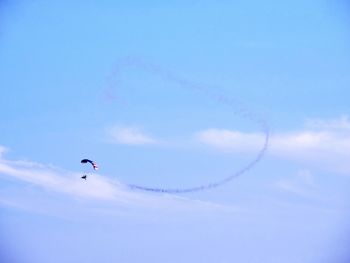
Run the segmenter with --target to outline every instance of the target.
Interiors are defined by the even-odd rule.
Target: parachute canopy
[[[92,165],[94,170],[98,170],[98,166],[95,162],[88,159],[84,159],[80,161],[82,162],[80,163],[91,163],[91,165]]]

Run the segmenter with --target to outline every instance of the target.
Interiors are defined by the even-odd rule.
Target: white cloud
[[[13,206],[26,210],[31,210],[31,202],[25,198],[28,184],[32,186],[40,193],[70,197],[81,202],[87,200],[92,203],[98,202],[101,206],[96,208],[106,209],[106,213],[113,212],[115,208],[120,212],[126,207],[129,209],[140,208],[161,210],[165,213],[179,211],[223,211],[227,212],[236,211],[235,207],[226,206],[219,204],[190,199],[168,194],[150,194],[143,192],[130,189],[127,185],[121,183],[116,180],[112,180],[105,176],[98,174],[90,175],[86,181],[81,179],[81,174],[76,172],[67,171],[50,165],[45,165],[27,161],[16,161],[0,158],[0,178],[9,180],[16,186],[15,189],[18,193],[20,186],[24,191],[20,191],[22,198],[18,195],[14,196],[10,193],[5,196],[6,189],[1,189],[2,201],[0,204]],[[110,207],[106,208],[105,204]]]
[[[88,184],[82,181],[80,177],[81,175],[77,173],[59,170],[49,166],[40,165],[35,163],[19,161],[15,161],[1,160],[0,165],[0,174],[6,175],[16,179],[40,186],[46,189],[81,197],[99,199],[107,199],[112,200],[121,197],[125,200],[129,197],[127,193],[123,192],[121,188],[117,184],[113,184],[99,175],[90,176]]]
[[[272,134],[270,138],[268,150],[269,155],[313,165],[325,169],[335,172],[349,174],[350,170],[350,130],[346,130],[350,127],[350,121],[346,116],[339,119],[331,120],[308,120],[304,129],[299,131],[291,132],[283,132]],[[250,152],[256,152],[261,148],[264,141],[264,134],[260,133],[243,133],[236,131],[212,129],[208,129],[197,133],[195,136],[196,141],[222,151],[235,153]]]
[[[345,135],[336,132],[328,131],[319,131],[315,132],[311,131],[302,131],[286,134],[278,134],[271,139],[271,151],[276,154],[281,156],[294,157],[306,158],[310,159],[321,158],[327,158],[325,157],[333,158],[334,155],[340,156],[340,155],[344,156],[349,155],[350,151],[350,134]]]
[[[119,144],[139,145],[152,144],[158,143],[156,142],[158,141],[138,128],[134,127],[118,126],[114,126],[107,131],[108,134],[111,142]]]

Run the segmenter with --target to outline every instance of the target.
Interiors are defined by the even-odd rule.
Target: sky
[[[350,6],[343,0],[297,1],[210,1],[81,1],[5,0],[0,2],[0,261],[8,263],[111,262],[250,262],[304,262],[349,262],[350,218],[350,107],[348,102],[350,81]],[[129,185],[161,189],[185,189],[217,183],[232,177],[217,187],[184,193],[149,192],[134,188]],[[97,171],[79,161],[85,157],[93,160],[100,166]],[[79,178],[86,173],[87,181]]]

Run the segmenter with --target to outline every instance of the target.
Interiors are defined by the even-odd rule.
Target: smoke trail
[[[269,139],[269,128],[266,121],[263,118],[252,112],[238,101],[216,92],[204,85],[193,83],[173,74],[154,64],[145,61],[139,58],[131,57],[126,57],[119,62],[115,67],[112,73],[112,78],[118,76],[127,67],[136,67],[150,72],[170,82],[178,85],[183,88],[199,92],[218,102],[231,108],[234,114],[244,118],[259,126],[264,136],[264,143],[253,159],[240,169],[228,176],[218,181],[187,188],[162,188],[150,187],[133,184],[126,185],[132,189],[162,193],[186,193],[212,189],[227,183],[252,169],[263,157],[268,149]],[[109,92],[113,92],[113,83],[110,79],[108,90]]]

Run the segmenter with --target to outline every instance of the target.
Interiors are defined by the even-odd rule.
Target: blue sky
[[[101,2],[87,1],[23,1],[7,0],[0,3],[0,214],[0,257],[2,262],[244,262],[348,262],[349,220],[350,129],[349,104],[350,91],[349,6],[345,1],[176,1],[169,3],[157,1]],[[168,188],[184,188],[216,182],[237,172],[254,159],[263,146],[265,135],[258,118],[268,122],[270,135],[267,150],[257,164],[239,177],[216,189],[186,194],[156,194],[129,189],[128,184]],[[96,172],[79,162],[84,158],[94,159],[101,168]],[[80,180],[80,176],[87,173],[87,181]]]

